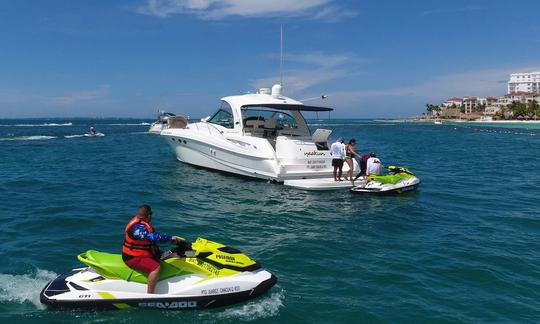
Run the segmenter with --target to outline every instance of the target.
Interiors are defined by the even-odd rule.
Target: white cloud
[[[103,86],[96,89],[79,91],[60,95],[49,95],[33,93],[25,93],[18,91],[0,90],[0,103],[5,104],[44,104],[48,106],[56,106],[67,107],[86,102],[91,102],[104,99],[109,95],[109,87]]]
[[[346,19],[354,17],[358,15],[357,11],[351,9],[347,9],[336,6],[327,6],[319,10],[315,13],[312,18],[314,20],[321,20],[329,22],[335,22]]]
[[[321,52],[312,52],[310,53],[290,53],[285,56],[285,66],[292,66],[284,71],[284,90],[287,95],[293,95],[315,86],[321,84],[346,77],[351,77],[358,73],[356,70],[358,64],[367,61],[348,54],[329,54]],[[274,75],[257,79],[250,83],[256,88],[267,87],[279,82],[279,75]]]
[[[459,13],[475,11],[480,11],[484,9],[478,6],[466,6],[464,7],[459,8],[443,9],[438,9],[426,10],[420,13],[420,16],[441,15],[439,14],[442,14]]]
[[[321,20],[333,21],[355,16],[356,12],[351,10],[347,10],[333,4],[334,0],[223,0],[147,0],[146,4],[142,5],[137,8],[137,12],[160,17],[167,17],[179,14],[188,14],[195,15],[202,19],[206,19],[217,20],[232,16],[249,17],[308,17]]]
[[[44,101],[50,105],[67,106],[71,106],[75,104],[83,102],[92,101],[105,98],[109,93],[108,87],[102,87],[94,90],[90,90],[80,91],[59,96],[47,97]]]
[[[486,69],[446,75],[435,76],[423,82],[403,87],[392,87],[380,89],[360,89],[352,91],[339,91],[329,93],[329,102],[335,105],[342,106],[351,106],[356,105],[368,99],[379,98],[380,102],[392,98],[402,97],[415,98],[435,102],[433,103],[441,102],[451,97],[458,96],[503,96],[506,92],[506,83],[511,73],[522,71],[535,71],[540,69],[537,67],[502,67],[500,68]]]

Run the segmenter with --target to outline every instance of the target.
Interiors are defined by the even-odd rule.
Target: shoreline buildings
[[[507,94],[518,93],[529,93],[540,94],[540,72],[531,72],[529,73],[514,73],[510,75],[510,79],[508,82],[508,89]]]
[[[514,102],[528,104],[534,101],[540,102],[540,72],[530,72],[526,73],[512,73],[507,84],[507,94],[498,97],[492,96],[487,97],[467,96],[449,98],[439,106],[434,106],[437,108],[430,110],[431,115],[448,118],[465,118],[469,119],[488,118],[492,118],[501,112],[505,108]]]

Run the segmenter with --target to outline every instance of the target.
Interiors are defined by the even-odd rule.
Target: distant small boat
[[[443,124],[441,120],[435,120],[434,123],[436,125],[442,125]]]
[[[85,136],[90,137],[102,137],[106,135],[103,133],[97,132],[95,133],[89,133],[85,134]]]
[[[168,119],[176,116],[175,114],[163,111],[160,111],[158,115],[157,120],[153,123],[151,124],[148,132],[151,133],[156,134],[160,134],[162,130],[166,128],[168,123]]]

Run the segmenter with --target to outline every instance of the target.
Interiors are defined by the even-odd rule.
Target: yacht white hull
[[[150,127],[149,128],[148,132],[154,134],[160,134],[161,132],[164,128],[164,124],[160,123],[152,123]]]
[[[209,136],[200,130],[204,125],[198,125],[198,131],[194,130],[193,123],[188,129],[166,129],[161,132],[173,150],[178,160],[188,164],[220,171],[250,177],[281,182],[291,179],[332,178],[331,156],[328,151],[316,151],[315,143],[305,140],[298,140],[285,138],[279,139],[281,146],[285,146],[286,154],[294,150],[299,151],[297,156],[284,158],[279,157],[280,149],[276,152],[267,140],[250,137],[232,136],[228,137],[219,135]],[[348,172],[348,167],[346,163],[343,169],[344,173]]]
[[[239,150],[238,145],[223,138],[207,137],[200,137],[197,132],[193,132],[177,130],[175,135],[167,134],[171,132],[166,130],[163,134],[174,151],[178,160],[182,162],[197,166],[235,174],[263,179],[278,179],[277,164],[274,158],[266,155],[252,153],[247,150]]]
[[[244,156],[240,156],[227,152],[216,146],[190,141],[190,144],[179,144],[177,143],[172,145],[175,153],[178,160],[185,163],[197,166],[240,175],[264,179],[273,179],[277,178],[275,172],[273,172],[273,163],[260,158],[256,158],[248,155]],[[219,154],[220,158],[216,158]]]

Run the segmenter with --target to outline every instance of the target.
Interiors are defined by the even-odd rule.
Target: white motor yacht
[[[170,118],[167,127],[160,133],[172,147],[178,160],[190,164],[235,174],[280,182],[296,179],[327,178],[332,177],[331,157],[327,140],[332,130],[317,129],[312,134],[301,112],[322,112],[334,110],[330,108],[308,106],[299,101],[283,96],[281,85],[277,84],[271,88],[263,88],[256,93],[225,97],[221,99],[221,106],[214,114],[196,123],[188,123],[186,118],[179,116]],[[345,163],[344,173],[348,170]]]
[[[148,131],[149,133],[158,134],[165,128],[167,127],[167,122],[170,117],[172,117],[176,116],[175,114],[163,111],[160,111],[159,113],[156,121],[150,125],[150,127]]]

